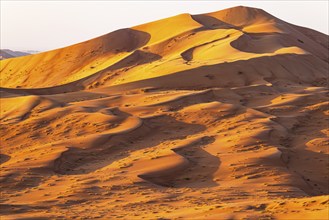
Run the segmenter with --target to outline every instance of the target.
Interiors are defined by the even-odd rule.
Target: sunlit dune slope
[[[29,56],[1,61],[0,116],[1,145],[0,158],[0,219],[195,219],[328,219],[329,145],[328,104],[328,36],[313,30],[292,25],[259,9],[244,7],[235,7],[226,10],[198,15],[183,14],[127,29],[118,30],[94,39],[64,48]]]
[[[320,33],[295,26],[278,19],[260,9],[241,7],[236,7],[208,14],[196,15],[184,14],[122,30],[115,31],[103,36],[81,43],[67,47],[34,55],[1,61],[1,86],[9,88],[36,88],[56,86],[76,82],[88,88],[106,85],[114,85],[162,76],[176,73],[181,71],[192,70],[205,65],[214,65],[228,62],[233,63],[242,60],[251,60],[261,57],[288,54],[303,54],[311,59],[324,61],[328,60],[328,40],[326,36]]]

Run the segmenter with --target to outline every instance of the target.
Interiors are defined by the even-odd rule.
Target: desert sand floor
[[[1,155],[1,198],[0,211],[1,219],[245,219],[329,219],[328,177],[329,159],[329,117],[327,82],[328,78],[328,36],[312,30],[287,23],[259,9],[236,7],[227,10],[201,15],[184,14],[131,28],[119,30],[86,42],[44,53],[1,61]]]

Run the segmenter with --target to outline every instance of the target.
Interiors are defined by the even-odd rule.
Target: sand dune
[[[313,30],[292,25],[259,9],[240,6],[216,12],[199,15],[184,14],[126,29],[122,29],[94,39],[64,48],[33,55],[0,61],[1,67],[1,152],[0,156],[1,176],[1,218],[8,219],[68,218],[139,219],[329,219],[328,180],[328,113],[328,36]]]

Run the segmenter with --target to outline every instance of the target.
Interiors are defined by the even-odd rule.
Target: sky
[[[59,0],[38,0],[36,1],[0,0],[1,18],[0,28],[1,32],[0,45],[1,49],[46,51],[67,46],[97,37],[115,30],[134,26],[183,13],[197,14],[210,12],[240,5],[260,8],[277,17],[290,23],[311,28],[319,31],[328,34],[328,17],[329,5],[327,0],[322,0],[318,1],[314,0],[306,1],[288,0],[284,1],[268,0],[243,1],[227,0],[214,0],[210,1],[198,0],[191,1],[179,0],[138,1],[136,0],[128,1],[124,0],[118,1],[104,0],[100,1],[76,0],[69,1]]]

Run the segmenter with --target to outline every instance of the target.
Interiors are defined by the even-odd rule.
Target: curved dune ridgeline
[[[260,9],[239,6],[221,11],[199,15],[183,14],[130,28],[118,30],[94,39],[67,47],[42,53],[0,61],[1,126],[0,183],[1,197],[0,214],[4,219],[37,218],[70,219],[79,216],[83,218],[118,219],[241,219],[329,219],[328,200],[328,113],[328,36],[319,32],[287,23]]]

